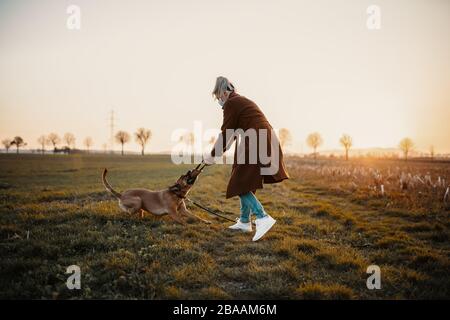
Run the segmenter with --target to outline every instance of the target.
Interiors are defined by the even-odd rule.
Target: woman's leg
[[[250,211],[251,209],[248,203],[248,201],[246,201],[245,195],[239,195],[240,199],[240,211],[241,213],[240,220],[242,223],[246,223],[250,222]]]
[[[241,203],[241,208],[242,208],[242,204],[245,204],[245,207],[249,209],[253,213],[254,213],[257,219],[265,217],[267,215],[262,205],[256,197],[253,192],[249,192],[243,195],[240,195]],[[247,215],[247,219],[249,219],[249,215]],[[241,211],[241,217],[242,215],[242,210]]]
[[[251,191],[247,193],[239,196],[241,203],[241,215],[240,219],[236,224],[229,227],[231,229],[240,229],[244,231],[251,232],[252,230],[252,225],[250,222],[250,212],[254,213],[257,219],[255,220],[256,230],[255,234],[252,240],[257,241],[269,231],[276,222],[277,221],[266,213],[262,205]]]

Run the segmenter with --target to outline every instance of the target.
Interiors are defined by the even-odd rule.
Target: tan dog
[[[144,212],[148,212],[158,216],[167,214],[178,223],[185,224],[181,217],[192,217],[197,219],[206,223],[211,223],[208,221],[197,217],[187,210],[184,199],[193,185],[201,170],[196,169],[190,170],[179,178],[175,184],[166,189],[159,191],[153,191],[145,189],[130,189],[122,193],[115,192],[106,179],[107,169],[104,169],[102,180],[105,187],[113,196],[119,200],[119,205],[122,210],[128,213],[133,214],[140,213],[143,218]]]

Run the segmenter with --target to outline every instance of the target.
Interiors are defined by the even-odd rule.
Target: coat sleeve
[[[229,134],[229,136],[226,135],[226,131],[229,129],[233,129],[233,130],[237,129],[238,121],[238,117],[237,106],[230,101],[224,106],[223,115],[223,123],[221,127],[221,131],[211,152],[212,157],[218,156],[222,156],[225,151],[228,150],[232,143],[231,143],[235,138],[235,136]],[[216,149],[218,152],[220,153],[216,153]]]

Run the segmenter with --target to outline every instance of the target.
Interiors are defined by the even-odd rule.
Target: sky
[[[413,139],[416,149],[426,151],[434,144],[436,153],[450,152],[450,1],[444,0],[326,0],[304,1],[229,0],[225,1],[207,0],[124,1],[112,0],[11,0],[0,0],[0,139],[22,136],[30,148],[38,147],[37,139],[41,134],[73,132],[77,139],[76,146],[80,148],[85,137],[92,136],[96,150],[110,141],[109,115],[112,108],[115,113],[115,130],[123,130],[133,133],[139,127],[149,128],[154,133],[146,150],[150,152],[170,151],[177,142],[171,140],[173,133],[182,128],[192,131],[197,120],[204,130],[221,128],[222,111],[211,95],[216,76],[227,76],[235,85],[238,92],[256,102],[276,129],[288,127],[294,140],[287,148],[294,152],[310,152],[305,143],[306,135],[315,131],[321,133],[324,143],[321,149],[339,149],[339,137],[344,133],[352,135],[355,148],[396,147],[403,136]],[[67,29],[67,7],[76,4],[80,9],[81,30]],[[367,27],[369,5],[377,5],[380,9],[380,29],[372,30]],[[138,152],[139,147],[134,141],[124,148]]]

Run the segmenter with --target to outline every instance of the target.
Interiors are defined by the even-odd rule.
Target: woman
[[[236,224],[229,227],[231,229],[252,232],[252,227],[250,216],[252,212],[256,217],[255,223],[256,231],[252,241],[257,241],[275,224],[276,220],[269,216],[255,195],[257,189],[263,189],[263,183],[277,183],[289,177],[284,167],[282,151],[277,138],[272,132],[272,127],[258,106],[252,101],[237,93],[232,83],[226,77],[218,77],[212,94],[218,101],[223,110],[223,122],[219,136],[211,153],[206,155],[203,161],[209,165],[213,164],[215,156],[219,157],[226,151],[231,141],[237,138],[226,134],[233,130],[239,130],[243,132],[255,131],[256,142],[249,139],[242,139],[236,144],[232,172],[227,188],[226,199],[239,195],[241,205],[240,210],[241,214]],[[244,161],[238,161],[238,154],[239,150],[244,150]],[[268,173],[264,169],[270,167],[276,167],[276,171]],[[258,154],[253,162],[251,152],[256,150]],[[261,154],[261,146],[266,143],[265,155]],[[268,163],[265,159],[268,155],[270,159]],[[259,135],[265,131],[266,135]],[[275,145],[275,149],[270,148]],[[274,154],[269,150],[274,150]]]

